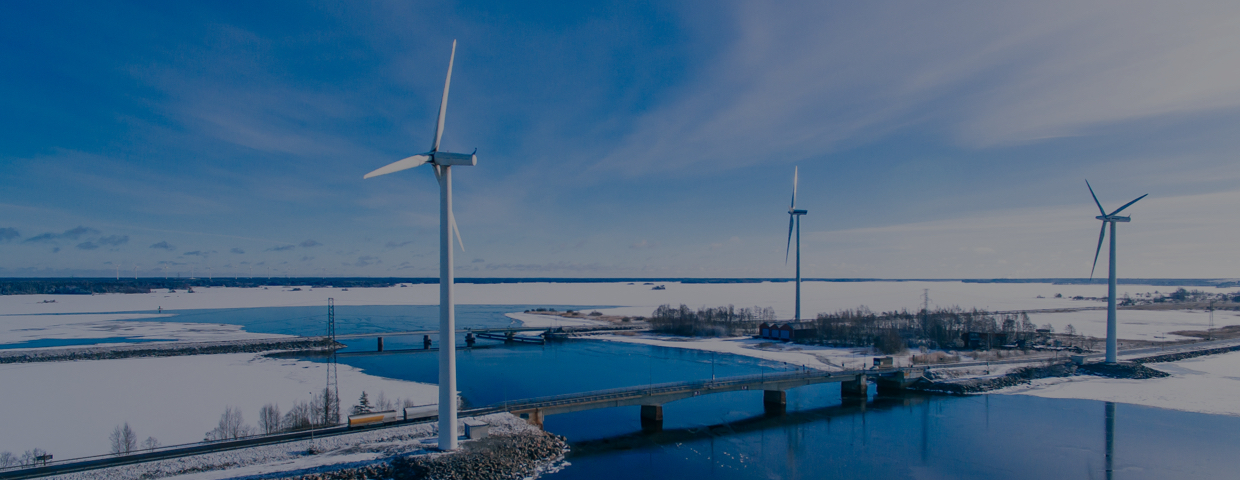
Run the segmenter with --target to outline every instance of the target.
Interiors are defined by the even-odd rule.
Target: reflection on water
[[[549,479],[589,478],[761,478],[1111,478],[1113,460],[1115,478],[1234,478],[1240,463],[1232,453],[1240,437],[1240,419],[1113,404],[1098,409],[1100,402],[1000,395],[962,398],[909,395],[897,397],[875,397],[868,403],[838,403],[793,411],[778,417],[756,414],[726,422],[671,428],[655,433],[630,432],[609,437],[570,441],[574,450],[567,459],[572,465]],[[1115,409],[1125,411],[1125,427],[1115,430]],[[831,386],[818,385],[789,391],[789,397],[799,390],[831,390]],[[1096,427],[1105,417],[1106,432]],[[548,421],[547,429],[560,434]],[[1113,440],[1123,435],[1122,446]]]

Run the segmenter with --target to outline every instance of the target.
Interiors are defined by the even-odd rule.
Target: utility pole
[[[928,291],[928,287],[923,290],[923,309],[922,314],[923,318],[922,323],[923,335],[928,331],[928,306],[929,302]]]
[[[327,364],[327,381],[325,393],[332,395],[333,399],[325,399],[325,419],[324,424],[328,424],[330,417],[329,411],[332,403],[336,404],[337,413],[339,409],[339,397],[337,377],[337,359],[335,346],[336,340],[336,334],[334,308],[334,298],[328,298],[328,317],[327,328],[328,346],[331,350]]]
[[[1214,328],[1214,322],[1213,318],[1214,314],[1214,301],[1211,301],[1209,308],[1209,326],[1207,332],[1208,340],[1213,340],[1212,336],[1212,332]]]

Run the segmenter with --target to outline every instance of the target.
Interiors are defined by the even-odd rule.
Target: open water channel
[[[777,415],[764,414],[760,392],[734,392],[677,401],[664,406],[664,430],[643,433],[636,406],[548,416],[544,428],[567,437],[572,449],[564,469],[546,476],[550,479],[823,478],[956,478],[960,479],[1025,478],[1140,479],[1240,477],[1240,418],[1192,413],[1094,401],[1049,399],[1016,395],[954,397],[911,395],[842,402],[837,384],[823,384],[789,390],[787,412]],[[544,345],[504,345],[486,341],[458,355],[459,385],[468,405],[479,406],[509,400],[611,388],[783,370],[797,367],[740,356],[594,340],[578,340]],[[322,330],[324,308],[278,307],[224,311],[189,311],[161,320],[241,324],[253,332],[314,334]],[[337,329],[339,334],[429,329],[438,325],[436,306],[337,307]],[[341,355],[339,360],[374,375],[435,384],[437,355],[430,353]],[[510,305],[458,306],[457,316],[460,327],[494,327],[512,324],[503,314],[532,307]],[[421,338],[387,339],[385,349],[420,348]],[[374,350],[374,339],[350,341],[350,352]]]

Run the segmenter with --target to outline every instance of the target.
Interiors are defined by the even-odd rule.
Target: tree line
[[[855,309],[840,310],[834,313],[821,313],[809,324],[813,338],[821,343],[840,346],[872,346],[885,353],[898,353],[906,349],[910,344],[932,348],[961,348],[965,346],[964,336],[969,333],[990,334],[1003,334],[1005,343],[1025,344],[1034,339],[1037,328],[1024,312],[998,314],[978,309],[965,310],[958,307],[940,308],[912,312],[905,310],[876,313],[862,306]]]
[[[712,308],[704,307],[694,310],[682,304],[678,307],[672,307],[669,303],[657,307],[648,321],[655,332],[686,336],[732,336],[753,334],[757,332],[758,324],[762,322],[775,322],[775,309],[768,307],[737,308],[733,305]]]
[[[969,310],[955,307],[913,311],[903,310],[877,313],[862,305],[861,307],[819,314],[813,319],[797,325],[797,341],[837,346],[871,346],[885,353],[899,353],[911,345],[937,349],[963,348],[967,346],[965,339],[968,334],[977,333],[987,340],[988,347],[997,347],[1000,338],[1003,343],[1024,345],[1033,341],[1038,334],[1038,328],[1025,313],[996,313],[974,308]],[[768,307],[736,308],[732,305],[712,308],[704,307],[694,310],[683,304],[677,307],[666,304],[658,307],[648,319],[654,332],[685,336],[731,336],[756,334],[760,322],[776,323],[775,309]],[[1054,331],[1047,325],[1045,330]]]

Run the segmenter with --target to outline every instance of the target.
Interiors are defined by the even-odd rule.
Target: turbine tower
[[[454,231],[463,251],[464,246],[452,212],[451,166],[476,166],[476,156],[472,154],[440,152],[440,142],[444,126],[456,43],[454,39],[431,151],[411,156],[380,168],[365,175],[364,179],[413,168],[426,163],[430,163],[440,187],[440,283],[439,413],[439,449],[444,450],[455,450],[457,446],[457,419],[454,304],[453,289],[454,278],[452,236]]]
[[[1103,242],[1106,235],[1107,226],[1110,225],[1111,232],[1110,245],[1107,329],[1107,337],[1105,361],[1109,364],[1116,363],[1117,340],[1116,325],[1116,222],[1130,222],[1130,217],[1115,215],[1148,195],[1143,195],[1108,214],[1104,210],[1087,180],[1087,186],[1101,214],[1097,219],[1103,222],[1101,229],[1090,279],[1092,279]]]
[[[807,210],[800,210],[796,209],[795,204],[798,175],[798,168],[794,166],[794,185],[791,204],[788,212],[790,216],[788,243],[786,250],[786,263],[787,263],[791,247],[794,225],[795,223],[796,237],[796,278],[795,282],[796,296],[795,321],[800,323],[801,317],[801,279],[800,256],[800,237],[799,220],[801,216],[807,214]]]

